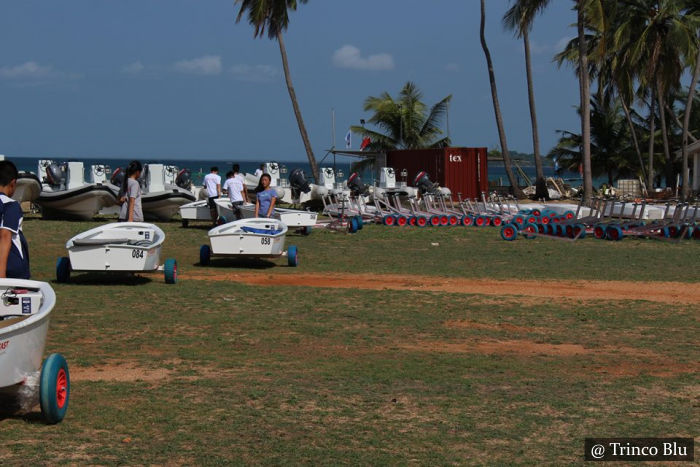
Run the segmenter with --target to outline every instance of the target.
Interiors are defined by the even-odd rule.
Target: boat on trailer
[[[209,265],[212,256],[221,256],[245,258],[276,258],[282,256],[287,256],[289,266],[294,267],[298,266],[298,251],[296,246],[291,246],[285,251],[285,238],[287,231],[287,226],[278,219],[258,218],[240,220],[218,226],[208,232],[210,245],[201,245],[200,250],[200,265]]]
[[[40,207],[43,217],[49,219],[66,219],[89,220],[104,208],[117,205],[117,196],[107,185],[100,182],[86,182],[84,176],[84,167],[83,162],[64,162],[60,163],[49,160],[38,160],[38,177],[42,182],[42,189],[36,201]]]
[[[157,226],[147,223],[123,222],[108,224],[91,229],[73,237],[66,244],[69,256],[59,258],[56,267],[56,273],[57,281],[61,283],[69,282],[71,271],[116,272],[124,273],[163,271],[166,283],[173,284],[177,282],[177,262],[173,259],[167,259],[161,268],[160,263],[161,249],[165,239],[165,233]]]
[[[64,357],[59,354],[52,354],[42,362],[49,325],[50,314],[56,303],[55,293],[48,283],[35,281],[3,278],[0,282],[0,295],[2,299],[0,306],[0,397],[12,400],[6,407],[20,407],[35,404],[37,388],[42,415],[48,423],[58,423],[63,419],[68,408],[70,389],[70,380],[68,366]],[[38,389],[36,378],[38,374]]]

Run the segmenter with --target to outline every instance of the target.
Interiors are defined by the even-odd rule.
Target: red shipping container
[[[432,180],[451,190],[453,198],[457,200],[457,193],[461,194],[462,198],[479,198],[482,192],[488,192],[488,177],[487,148],[461,148],[405,150],[388,151],[387,156],[387,166],[394,168],[400,181],[405,181],[400,175],[404,168],[407,172],[406,182],[413,187],[415,178],[420,171],[426,171]]]

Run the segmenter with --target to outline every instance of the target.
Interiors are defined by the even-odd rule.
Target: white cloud
[[[138,74],[142,72],[145,68],[145,66],[139,61],[137,61],[126,65],[121,69],[122,73],[131,74]]]
[[[14,66],[6,66],[0,67],[0,77],[10,79],[35,78],[45,78],[56,72],[54,72],[51,66],[43,66],[33,61],[29,61],[22,64]]]
[[[50,81],[71,80],[82,78],[83,75],[56,70],[50,65],[42,65],[34,61],[29,61],[15,66],[4,66],[0,67],[0,78],[14,82],[14,85],[23,86],[30,86],[46,84]]]
[[[531,40],[530,43],[530,47],[532,54],[536,55],[540,55],[545,53],[549,51],[551,47],[547,45],[541,45],[536,42],[537,41]]]
[[[375,54],[363,57],[359,48],[352,45],[345,45],[333,52],[332,60],[334,65],[339,68],[343,68],[363,70],[392,70],[395,66],[393,58],[390,54],[386,53]]]
[[[460,68],[459,64],[455,63],[449,63],[445,66],[445,70],[451,72],[457,72],[461,69]]]
[[[271,82],[281,75],[278,69],[270,65],[257,65],[239,64],[231,67],[230,72],[237,80],[249,82]]]
[[[179,61],[174,64],[174,69],[178,72],[201,75],[219,75],[222,71],[222,61],[220,56],[207,55],[189,60],[185,60]]]

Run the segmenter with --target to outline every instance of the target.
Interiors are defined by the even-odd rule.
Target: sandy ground
[[[273,274],[254,272],[235,272],[208,274],[179,274],[179,280],[220,281],[228,281],[254,285],[275,285],[351,289],[382,290],[404,290],[503,296],[508,295],[544,298],[594,300],[643,300],[662,303],[700,305],[700,283],[608,281],[592,281],[588,280],[574,281],[500,280],[484,279],[443,278],[413,275],[351,274],[329,273]]]

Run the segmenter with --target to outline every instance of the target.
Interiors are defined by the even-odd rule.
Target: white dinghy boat
[[[69,256],[58,258],[56,269],[57,282],[69,282],[71,271],[131,272],[131,273],[161,270],[160,262],[161,250],[165,237],[164,232],[157,226],[147,223],[123,222],[103,225],[84,232],[70,239],[66,244]],[[162,268],[166,283],[173,284],[177,282],[177,263],[175,259],[166,259],[165,263]]]
[[[287,225],[276,219],[255,218],[240,220],[218,226],[210,230],[208,234],[211,245],[202,245],[200,249],[200,265],[209,265],[212,256],[224,256],[246,258],[275,258],[286,255],[288,259],[288,265],[294,267],[298,266],[298,252],[296,246],[289,246],[286,252],[284,248]]]
[[[68,368],[65,358],[59,354],[52,354],[42,363],[49,323],[50,314],[56,302],[56,296],[50,285],[44,282],[14,279],[0,279],[0,295],[2,299],[0,306],[0,396],[14,400],[9,406],[31,404],[35,403],[36,376],[41,367],[38,383],[39,401],[44,418],[49,423],[59,423],[64,417],[68,407],[70,388],[70,380]]]

